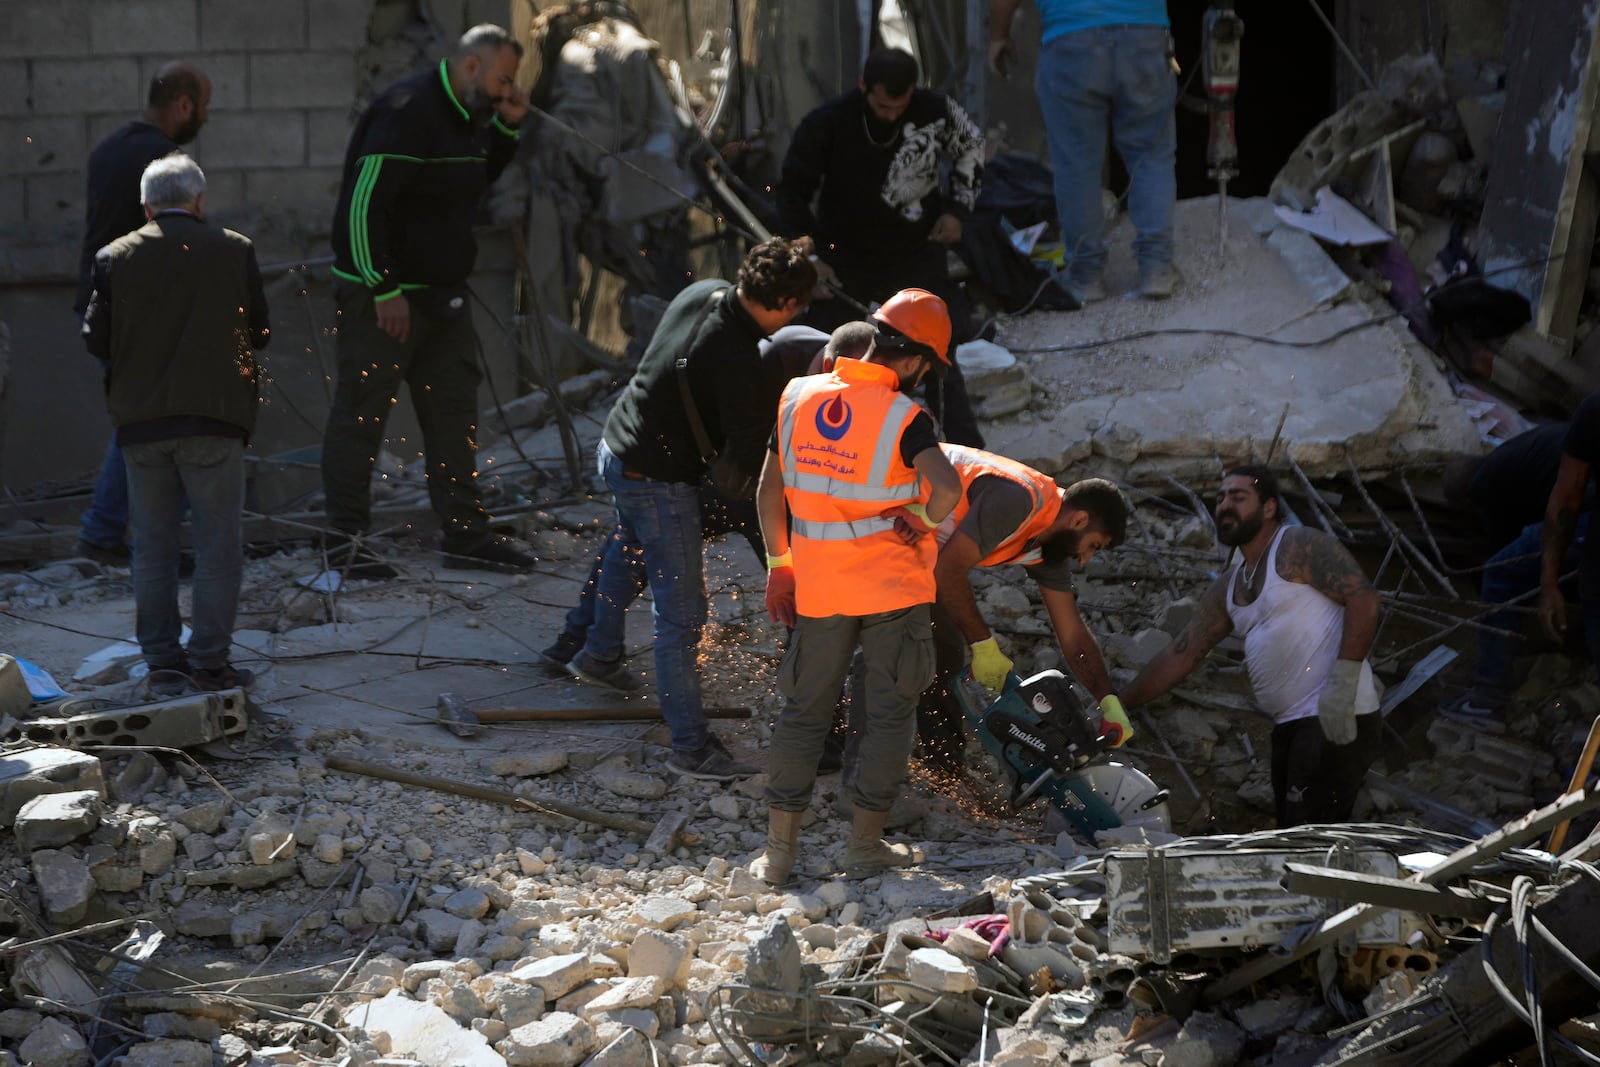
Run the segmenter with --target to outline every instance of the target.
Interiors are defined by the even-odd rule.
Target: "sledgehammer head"
[[[437,699],[437,715],[439,723],[459,737],[475,737],[479,732],[479,721],[466,701],[453,693],[441,693]]]

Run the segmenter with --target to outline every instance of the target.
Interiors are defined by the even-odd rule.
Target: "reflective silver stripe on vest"
[[[852,521],[825,522],[792,518],[792,533],[796,537],[817,541],[841,541],[861,539],[875,534],[892,531],[895,527],[891,519],[876,517]]]
[[[914,404],[905,394],[898,394],[892,401],[880,430],[874,453],[874,461],[867,480],[874,485],[881,486],[886,482],[892,461],[898,452],[902,426]]]
[[[978,457],[973,450],[964,446],[943,444],[942,449],[953,466],[986,466],[991,469],[979,475],[992,474],[1002,477],[1027,490],[1032,498],[1032,512],[1036,513],[1043,506],[1043,499],[1037,487],[1031,479],[1020,477],[1014,477],[999,464],[994,464]]]
[[[920,477],[897,487],[884,485],[894,453],[898,449],[901,424],[914,404],[906,396],[898,396],[891,402],[874,451],[874,461],[866,483],[845,482],[823,475],[800,471],[794,445],[794,431],[801,395],[806,391],[803,387],[785,393],[779,411],[779,445],[783,456],[784,484],[790,488],[838,499],[869,502],[880,501],[887,503],[915,500],[921,496]]]
[[[842,482],[825,475],[797,472],[790,476],[790,472],[785,470],[785,485],[791,488],[837,499],[868,502],[892,502],[914,500],[920,496],[920,484],[915,481],[896,486],[885,486]]]
[[[794,432],[795,418],[801,395],[806,391],[804,385],[797,380],[798,388],[786,389],[781,399],[779,415],[779,445],[782,455],[785,485],[794,485],[790,476],[796,472],[797,458],[794,449]]]

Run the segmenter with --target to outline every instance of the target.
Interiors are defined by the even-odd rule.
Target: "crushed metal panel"
[[[1341,863],[1331,866],[1327,849],[1180,851],[1153,849],[1146,851],[1111,852],[1105,857],[1110,951],[1168,963],[1177,952],[1216,949],[1252,950],[1275,944],[1296,927],[1335,913],[1340,908],[1322,899],[1288,892],[1282,886],[1288,861],[1392,877],[1400,875],[1397,857],[1380,849],[1365,849],[1346,853]],[[1393,944],[1402,940],[1402,918],[1397,912],[1385,910],[1358,929],[1356,938],[1363,944]]]

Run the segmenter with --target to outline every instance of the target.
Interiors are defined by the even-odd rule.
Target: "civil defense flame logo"
[[[838,441],[848,433],[852,418],[852,411],[850,405],[844,401],[843,397],[837,395],[818,409],[815,421],[818,432],[827,440]]]

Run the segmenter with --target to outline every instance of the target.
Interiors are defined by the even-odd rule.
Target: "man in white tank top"
[[[1219,542],[1240,549],[1240,558],[1206,591],[1189,626],[1146,666],[1120,696],[1129,709],[1159,698],[1186,677],[1221,639],[1236,630],[1244,637],[1246,666],[1257,702],[1276,722],[1272,736],[1272,774],[1278,826],[1345,821],[1350,817],[1357,791],[1378,750],[1383,726],[1368,657],[1379,617],[1379,596],[1347,550],[1329,534],[1301,526],[1284,527],[1277,480],[1264,465],[1237,467],[1224,478],[1215,509]]]

